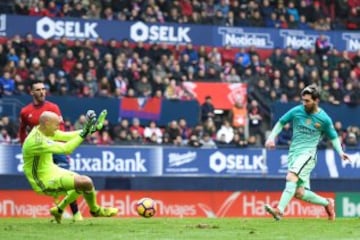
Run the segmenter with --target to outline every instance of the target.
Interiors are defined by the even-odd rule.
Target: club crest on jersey
[[[305,121],[307,125],[309,125],[313,122],[312,121],[311,119],[306,119],[306,121]]]

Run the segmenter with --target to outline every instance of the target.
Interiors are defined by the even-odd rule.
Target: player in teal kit
[[[293,197],[315,204],[324,206],[330,220],[335,220],[335,205],[334,200],[325,198],[315,193],[310,190],[310,174],[316,165],[317,159],[316,155],[317,151],[317,146],[319,142],[324,134],[330,139],[334,148],[343,160],[350,160],[348,155],[343,152],[339,138],[333,126],[332,120],[325,111],[318,106],[319,100],[319,91],[315,85],[310,85],[302,90],[301,95],[303,104],[295,107],[291,109],[278,120],[265,144],[266,148],[275,148],[275,137],[280,133],[285,124],[292,122],[293,128],[293,135],[288,155],[288,172],[286,178],[286,185],[277,207],[265,205],[265,210],[277,220],[280,220],[286,207]]]

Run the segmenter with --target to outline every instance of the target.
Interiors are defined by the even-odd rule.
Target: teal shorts
[[[299,179],[297,183],[297,187],[303,187],[309,189],[310,189],[310,176],[312,171],[315,167],[317,162],[316,153],[308,152],[309,153],[293,154],[289,154],[288,159],[288,171],[291,172],[295,173],[298,177]]]

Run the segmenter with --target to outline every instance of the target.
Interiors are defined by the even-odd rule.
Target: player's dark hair
[[[301,95],[302,96],[306,95],[307,94],[311,95],[312,99],[315,100],[320,98],[320,93],[318,87],[314,84],[310,84],[312,85],[309,85],[302,90]]]
[[[34,86],[34,85],[40,83],[45,83],[43,81],[39,80],[35,80],[31,81],[31,82],[30,86],[32,90]]]

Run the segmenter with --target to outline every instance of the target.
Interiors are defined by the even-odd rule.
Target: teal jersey
[[[291,109],[280,118],[279,122],[283,125],[291,122],[293,130],[293,135],[289,151],[289,153],[316,152],[317,146],[324,134],[325,135],[332,140],[337,137],[337,133],[334,128],[332,120],[324,110],[320,108],[317,113],[309,114],[305,111],[304,105],[300,105]]]

